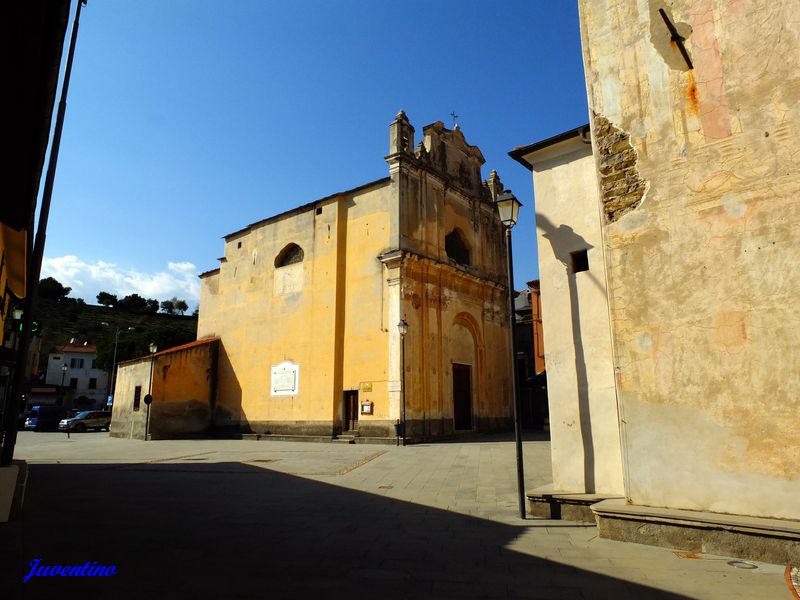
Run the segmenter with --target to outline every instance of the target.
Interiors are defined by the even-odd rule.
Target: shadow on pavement
[[[307,598],[312,596],[382,598],[683,598],[677,595],[512,551],[505,547],[526,529],[409,503],[239,463],[179,464],[33,464],[23,517],[0,527],[0,598],[68,598],[118,598]],[[117,574],[110,577],[36,577],[22,583],[34,558],[48,565],[81,565],[89,561],[116,566]]]

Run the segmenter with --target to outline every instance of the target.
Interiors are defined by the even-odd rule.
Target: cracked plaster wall
[[[800,286],[797,252],[800,247],[800,142],[800,72],[791,57],[800,56],[800,14],[794,1],[677,0],[673,2],[579,0],[589,106],[595,134],[607,122],[626,135],[636,154],[635,168],[647,187],[643,199],[621,214],[606,216],[604,239],[627,493],[632,503],[800,520],[800,377],[800,319],[797,308]],[[662,7],[683,37],[694,68],[689,69],[658,12]],[[600,169],[599,144],[595,139],[595,156]]]

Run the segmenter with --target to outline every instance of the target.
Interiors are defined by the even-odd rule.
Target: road
[[[466,441],[401,447],[328,443],[224,440],[144,441],[114,439],[103,433],[66,434],[21,432],[16,455],[30,463],[30,478],[23,517],[0,527],[0,598],[58,598],[88,594],[92,598],[265,598],[354,597],[377,598],[512,598],[573,599],[616,598],[791,599],[782,566],[757,563],[748,571],[729,565],[730,558],[705,555],[692,559],[667,549],[597,539],[595,527],[554,521],[526,520],[517,517],[513,442],[502,436],[481,436]],[[525,442],[526,484],[530,488],[550,482],[549,441]],[[35,560],[44,565],[115,567],[113,576],[34,576],[23,582]]]

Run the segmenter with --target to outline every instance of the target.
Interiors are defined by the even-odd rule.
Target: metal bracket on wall
[[[674,25],[666,14],[663,8],[658,11],[665,23],[671,35],[671,40],[675,42],[690,70],[693,69],[692,61],[684,44],[685,38],[679,34]]]

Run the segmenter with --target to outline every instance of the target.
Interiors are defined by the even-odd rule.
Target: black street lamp
[[[405,429],[406,423],[406,388],[405,365],[405,337],[408,332],[408,324],[403,318],[397,325],[401,338],[401,419],[400,432],[403,442],[404,447],[406,444],[406,433]]]
[[[64,380],[69,368],[67,364],[63,363],[60,368],[61,372],[61,379],[59,399],[59,406],[63,406],[64,388]]]
[[[496,197],[499,217],[504,227],[507,259],[507,269],[509,304],[509,325],[511,340],[512,383],[511,390],[514,420],[516,453],[519,514],[521,519],[526,519],[523,455],[522,448],[522,435],[520,418],[521,409],[517,391],[517,377],[516,352],[514,290],[513,265],[511,230],[517,221],[519,209],[522,205],[509,189]]]
[[[149,423],[150,413],[150,405],[152,402],[152,385],[153,371],[154,355],[157,351],[157,347],[156,344],[151,342],[149,345],[149,350],[151,354],[149,383],[148,386],[148,393],[145,397],[144,400],[146,407],[146,420],[144,440],[148,440]]]
[[[128,327],[122,331],[119,326],[116,326],[115,337],[114,351],[112,365],[112,369],[107,382],[107,402],[110,395],[112,399],[112,412],[113,410],[113,395],[115,391],[116,373],[116,364],[119,335],[125,331],[131,331],[136,329],[133,327]],[[102,322],[101,325],[109,326],[108,322]]]

